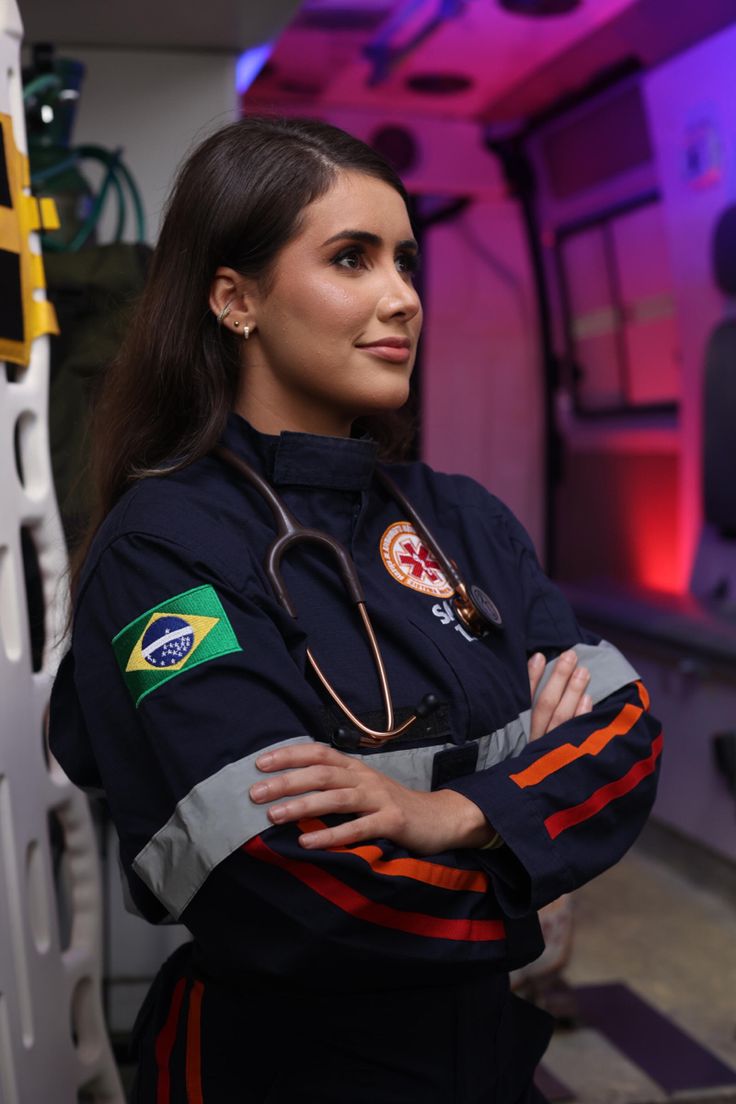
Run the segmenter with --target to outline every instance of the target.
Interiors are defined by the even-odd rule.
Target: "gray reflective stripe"
[[[445,743],[376,753],[366,757],[352,752],[350,758],[359,759],[405,786],[416,790],[430,791],[434,758],[437,753],[459,746],[452,743]],[[476,741],[478,752],[476,771],[485,769],[519,752],[528,740],[521,717],[517,717],[502,728],[481,737]]]
[[[255,805],[248,797],[248,787],[263,776],[255,766],[255,761],[264,751],[312,741],[305,735],[276,743],[226,766],[194,787],[178,804],[170,819],[149,841],[134,859],[133,869],[169,911],[177,919],[213,869],[246,841],[272,826],[267,816],[268,805]]]
[[[595,704],[640,677],[635,670],[615,647],[603,639],[598,645],[579,644],[574,647],[579,663],[590,671],[591,676],[587,691]],[[434,757],[436,753],[457,745],[447,744],[373,754],[366,761],[372,766],[406,786],[425,791],[430,790]],[[478,739],[478,756],[476,771],[483,770],[519,753],[529,740],[531,710],[526,710],[503,727]],[[537,691],[537,696],[548,680],[556,664],[556,659],[549,661]]]
[[[170,819],[136,856],[132,867],[174,917],[178,917],[214,868],[241,845],[272,826],[267,816],[268,805],[254,805],[247,796],[249,787],[264,776],[255,768],[255,760],[263,751],[311,741],[307,735],[280,742],[226,766],[196,786],[180,801]],[[434,758],[437,753],[458,746],[452,743],[377,752],[367,757],[352,753],[351,758],[359,759],[409,788],[430,791]],[[639,677],[636,671],[612,645],[604,641],[597,645],[575,645],[580,662],[590,670],[591,678],[588,690],[595,703]],[[528,742],[531,712],[527,710],[501,728],[478,739],[477,771],[483,770],[519,753]],[[556,663],[551,660],[539,688],[544,685]]]
[[[596,645],[582,644],[575,645],[573,649],[577,654],[579,665],[588,668],[591,677],[586,691],[591,697],[594,705],[622,687],[639,679],[638,673],[617,648],[604,639]],[[548,663],[536,693],[535,699],[546,684],[557,662],[556,658]],[[528,740],[530,731],[531,710],[526,710],[520,717]]]

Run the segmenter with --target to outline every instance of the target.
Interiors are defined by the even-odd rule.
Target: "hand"
[[[416,854],[433,854],[457,847],[481,847],[495,834],[481,811],[472,801],[449,789],[428,793],[411,790],[370,767],[359,759],[354,759],[321,742],[295,745],[265,753],[256,760],[256,767],[271,777],[250,787],[250,798],[256,804],[289,799],[268,809],[268,815],[273,824],[282,824],[330,814],[352,814],[354,819],[335,827],[301,835],[298,842],[307,849],[324,849],[351,845],[368,839],[387,838]]]
[[[535,703],[534,697],[546,667],[546,661],[542,653],[536,653],[528,660],[528,668],[532,701],[531,726],[530,740],[534,740],[574,717],[588,713],[592,708],[592,698],[585,692],[590,680],[589,671],[584,667],[579,667],[576,653],[571,649],[559,655],[551,675]]]

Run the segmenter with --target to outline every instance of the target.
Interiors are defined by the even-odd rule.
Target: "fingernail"
[[[285,818],[287,814],[287,809],[284,807],[276,807],[269,810],[268,814],[270,819],[273,821],[279,822]]]
[[[271,763],[273,759],[273,753],[266,753],[256,758],[255,765],[260,769],[264,769],[268,767]]]
[[[316,846],[315,839],[315,835],[303,835],[299,837],[299,842],[301,846],[307,849],[312,848]]]
[[[578,668],[574,673],[573,677],[579,682],[587,682],[590,677],[590,672],[585,668]]]
[[[544,657],[541,651],[533,654],[530,660],[530,663],[533,669],[538,669],[540,665],[544,662]]]
[[[250,788],[250,796],[253,800],[257,801],[265,797],[268,793],[268,787],[267,783],[257,783]]]

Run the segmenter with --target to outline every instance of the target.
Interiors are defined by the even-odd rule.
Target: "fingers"
[[[282,797],[305,793],[315,790],[328,790],[352,786],[354,782],[346,768],[324,765],[317,765],[284,772],[255,783],[249,790],[250,797],[256,803],[263,803],[276,800]]]
[[[537,652],[528,659],[528,671],[530,686],[530,695],[533,700],[543,674],[546,668],[546,660],[544,656],[541,652]]]
[[[319,849],[323,850],[349,846],[369,840],[374,840],[385,835],[378,814],[370,814],[352,820],[343,824],[317,831],[310,831],[299,836],[299,844],[306,849]]]
[[[558,703],[553,712],[546,731],[550,731],[559,725],[571,719],[576,715],[590,680],[590,675],[586,668],[576,667],[572,672],[563,691]]]
[[[323,764],[339,766],[349,768],[354,765],[354,760],[327,744],[313,741],[312,741],[266,751],[256,759],[255,764],[260,771],[267,772],[278,771],[292,768]]]
[[[365,805],[355,788],[340,790],[332,790],[321,793],[305,795],[269,808],[267,815],[272,823],[278,825],[296,822],[308,818],[317,818],[329,815],[362,813],[366,812]]]
[[[265,758],[269,771],[277,771],[250,787],[249,796],[255,804],[275,803],[266,812],[273,825],[291,823],[307,817],[320,817],[331,814],[362,814],[371,813],[390,802],[392,785],[384,776],[360,763],[355,763],[347,757],[323,745],[296,745],[261,757],[256,761],[259,767]],[[295,764],[300,761],[309,764],[301,767]],[[294,769],[283,769],[289,763]]]
[[[589,672],[584,668],[577,666],[577,654],[572,650],[568,650],[558,657],[547,682],[539,694],[532,707],[530,739],[534,740],[561,724],[577,715],[590,678]]]
[[[581,698],[575,713],[575,717],[584,715],[588,713],[592,710],[593,703],[592,698],[588,693],[584,693]]]

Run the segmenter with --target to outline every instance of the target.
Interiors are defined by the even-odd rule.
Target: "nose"
[[[399,272],[392,261],[377,308],[377,316],[382,321],[390,321],[393,317],[408,321],[416,317],[421,311],[421,301],[417,292],[407,275]]]

